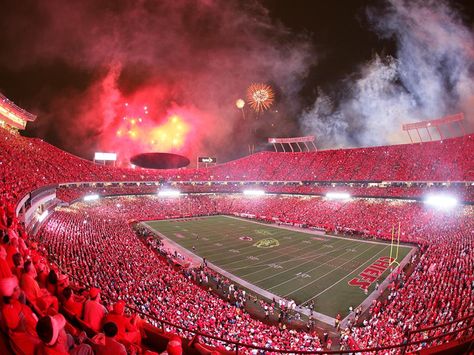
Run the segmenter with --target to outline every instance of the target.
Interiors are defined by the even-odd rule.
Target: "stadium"
[[[28,126],[36,127],[43,118],[32,109],[15,104],[5,93],[0,95],[0,249],[0,354],[373,354],[471,354],[474,350],[474,139],[471,110],[452,104],[444,115],[406,119],[391,126],[397,141],[348,147],[334,144],[322,147],[317,134],[294,135],[292,131],[262,131],[283,107],[283,85],[264,81],[247,85],[245,99],[232,100],[229,110],[237,125],[227,132],[223,122],[211,135],[212,144],[204,145],[205,135],[198,126],[212,114],[174,102],[172,113],[147,102],[140,93],[127,96],[113,88],[115,102],[103,110],[114,114],[113,119],[101,115],[100,121],[110,120],[92,160],[68,152],[61,143],[28,133]],[[114,69],[103,77],[101,89],[110,87],[111,76]],[[239,155],[232,134],[243,138]],[[66,128],[60,133],[79,145]],[[89,111],[102,104],[101,93]],[[147,91],[153,99],[158,86]],[[229,159],[221,159],[218,152],[228,154]],[[202,83],[196,74],[196,86]]]

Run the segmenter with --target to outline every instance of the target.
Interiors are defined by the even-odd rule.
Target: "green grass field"
[[[289,299],[294,299],[298,305],[306,306],[310,300],[315,300],[315,311],[331,317],[339,313],[344,317],[348,314],[349,306],[357,307],[367,296],[359,286],[351,286],[348,282],[381,257],[389,256],[390,244],[357,240],[307,233],[225,216],[208,217],[179,220],[150,221],[146,223],[149,227],[185,248],[202,257],[231,274],[273,294]],[[401,261],[412,248],[407,246],[400,246],[398,260]],[[380,283],[389,275],[388,267],[378,279]],[[374,281],[369,288],[369,293],[376,286]]]

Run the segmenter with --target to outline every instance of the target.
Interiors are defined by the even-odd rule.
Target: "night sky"
[[[400,133],[400,124],[464,111],[471,131],[474,118],[474,1],[371,1],[367,0],[229,1],[222,0],[176,1],[129,0],[109,1],[86,0],[73,4],[58,0],[45,1],[27,0],[2,4],[0,19],[0,91],[20,106],[38,115],[37,122],[28,125],[25,135],[39,137],[63,149],[89,159],[94,151],[117,151],[125,159],[134,154],[147,151],[168,151],[187,155],[193,161],[196,155],[215,155],[222,161],[245,155],[248,144],[256,144],[258,149],[265,149],[266,138],[314,134],[321,148],[404,143],[407,138]],[[247,87],[254,82],[270,84],[276,93],[275,104],[267,111],[258,115],[246,106],[243,113],[235,107],[235,100],[245,97]],[[130,117],[142,119],[139,126],[131,126]]]

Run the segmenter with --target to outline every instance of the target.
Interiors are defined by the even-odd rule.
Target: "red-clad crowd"
[[[354,326],[342,332],[342,343],[358,348],[399,344],[405,339],[407,331],[440,324],[471,314],[473,310],[474,275],[473,270],[474,259],[472,254],[474,226],[472,206],[461,207],[453,212],[434,211],[414,202],[358,200],[347,202],[326,201],[320,198],[270,196],[258,199],[239,196],[188,195],[177,200],[154,197],[123,197],[104,200],[90,204],[76,204],[58,211],[51,217],[38,236],[50,256],[69,272],[93,285],[98,285],[112,298],[122,298],[142,310],[193,330],[200,330],[215,335],[263,346],[277,345],[299,350],[310,344],[313,351],[321,346],[315,335],[310,342],[305,334],[271,327],[250,318],[246,313],[190,282],[180,273],[157,257],[139,241],[128,225],[131,218],[140,220],[222,213],[244,213],[255,216],[276,217],[282,220],[318,225],[321,220],[324,228],[357,230],[371,237],[390,237],[390,231],[384,231],[392,223],[402,221],[403,228],[402,241],[419,243],[421,251],[415,272],[407,279],[402,275],[402,282],[390,284],[390,296],[388,300],[374,303],[371,309],[371,317],[360,327]]]
[[[322,184],[317,183],[301,182],[274,183],[270,182],[249,183],[233,182],[176,182],[170,187],[186,193],[214,193],[241,192],[246,189],[261,189],[268,193],[318,195],[324,195],[329,192],[344,192],[357,197],[406,198],[421,199],[430,194],[443,194],[456,196],[461,201],[474,202],[474,185],[466,183],[432,186],[426,183],[418,184],[398,184],[383,186],[373,186],[373,184],[358,184],[359,186],[352,184],[338,184],[334,186],[330,183]],[[154,194],[160,189],[169,188],[169,184],[159,185],[152,183],[138,183],[114,184],[117,186],[96,186],[72,186],[63,186],[57,189],[56,196],[63,201],[70,203],[91,194],[98,194],[102,196],[127,195]]]
[[[81,199],[87,195],[97,194],[101,196],[128,195],[153,194],[157,193],[159,187],[154,184],[139,184],[128,185],[120,186],[110,186],[98,187],[94,186],[88,187],[59,187],[56,191],[57,198],[68,203]]]
[[[39,139],[24,138],[0,127],[0,191],[4,194],[8,192],[15,201],[36,188],[51,184],[71,182],[119,181],[294,181],[474,181],[474,156],[466,153],[474,150],[474,136],[464,136],[443,141],[380,147],[350,149],[328,150],[316,152],[290,153],[262,152],[237,160],[207,168],[193,169],[172,169],[158,173],[152,170],[119,168],[98,165],[65,152]]]
[[[54,355],[72,354],[77,355],[102,354],[110,355],[141,354],[158,354],[143,348],[141,343],[144,321],[136,314],[128,314],[125,309],[126,304],[124,300],[116,299],[113,303],[109,297],[107,307],[101,302],[101,290],[95,287],[86,287],[90,279],[82,277],[84,281],[78,282],[70,278],[75,272],[66,273],[56,264],[50,262],[52,258],[47,259],[42,244],[38,245],[26,232],[24,227],[14,215],[9,205],[2,202],[0,206],[0,330],[8,336],[11,349],[17,354]],[[178,355],[182,354],[181,337],[168,340],[167,354]],[[93,331],[95,336],[89,339],[85,330]],[[78,327],[75,321],[81,323],[85,328]]]
[[[442,141],[412,144],[365,148],[329,150],[316,152],[294,153],[283,153],[265,152],[217,166],[209,169],[211,180],[251,180],[286,181],[442,181],[470,181],[474,179],[472,168],[474,164],[474,159],[471,154],[465,153],[474,150],[474,136],[465,136]]]
[[[391,238],[390,226],[402,223],[402,240],[420,245],[415,271],[408,276],[402,274],[389,287],[389,299],[374,302],[370,310],[370,317],[360,324],[341,330],[341,344],[352,349],[397,344],[406,340],[407,332],[444,323],[474,313],[474,259],[472,254],[474,237],[474,206],[461,206],[450,212],[440,212],[418,203],[398,200],[364,199],[333,201],[313,196],[267,196],[259,198],[245,198],[240,195],[186,195],[177,200],[154,197],[121,197],[61,208],[52,214],[37,235],[29,236],[15,214],[16,202],[29,192],[45,185],[70,182],[123,181],[254,181],[474,181],[474,155],[465,153],[474,151],[474,137],[468,136],[437,142],[393,146],[300,153],[258,153],[242,159],[208,168],[171,170],[163,173],[140,169],[122,169],[97,165],[73,156],[38,139],[28,139],[0,128],[0,259],[1,329],[7,333],[13,348],[18,352],[43,354],[88,353],[110,354],[107,349],[114,349],[113,353],[140,352],[143,321],[138,317],[125,315],[125,303],[140,311],[190,329],[253,345],[283,349],[320,350],[328,345],[314,333],[292,330],[255,320],[241,307],[226,301],[202,288],[143,243],[129,226],[129,221],[217,214],[244,214],[254,218],[376,238]],[[101,334],[90,340],[57,312],[62,310],[75,316],[89,328]],[[324,188],[296,184],[276,192],[307,193],[324,193]],[[414,189],[392,187],[388,196],[417,193]],[[67,199],[72,200],[88,191],[59,191]],[[447,330],[437,330],[433,332],[417,332],[413,339],[424,339]],[[119,186],[120,191],[143,192],[140,186]],[[469,202],[473,191],[467,185],[461,192]],[[366,193],[369,188],[353,187],[353,194]],[[179,354],[173,348],[179,340],[174,338],[167,353]],[[81,281],[69,285],[67,275]],[[207,344],[225,346],[209,338]],[[456,336],[472,334],[472,328]],[[205,184],[199,192],[209,192]],[[464,325],[456,323],[449,330]],[[441,337],[437,344],[449,340]],[[418,346],[435,345],[427,342]]]
[[[109,199],[103,206],[98,204],[93,208],[87,208],[82,204],[77,204],[54,213],[39,234],[37,238],[46,249],[49,256],[70,274],[92,285],[100,287],[105,295],[112,299],[120,298],[135,306],[141,311],[184,327],[226,339],[254,345],[289,349],[314,350],[322,349],[317,333],[308,333],[265,324],[252,318],[242,308],[228,302],[200,287],[188,279],[182,271],[178,271],[165,260],[157,257],[154,252],[139,240],[128,224],[128,218],[141,218],[145,215],[150,216],[159,216],[174,215],[178,212],[171,202],[157,203],[155,198],[152,211],[147,209],[153,205],[140,205],[135,198]],[[200,214],[207,208],[207,212],[213,209],[212,201],[189,200],[186,212]],[[223,345],[209,339],[210,345]]]
[[[86,160],[79,158],[57,148],[39,139],[26,138],[12,133],[0,127],[0,191],[2,195],[8,194],[14,203],[27,193],[37,188],[47,185],[68,182],[95,181],[116,181],[131,180],[135,181],[148,180],[159,180],[163,177],[153,171],[126,169],[122,169],[98,165]]]
[[[453,321],[473,314],[474,271],[474,223],[472,218],[460,221],[466,225],[456,227],[448,224],[442,225],[435,229],[431,230],[424,247],[424,251],[413,274],[401,284],[395,284],[391,285],[390,299],[383,302],[379,301],[374,303],[371,309],[371,316],[362,327],[355,327],[346,336],[353,339],[358,348],[366,348],[398,344],[404,341],[408,331],[429,327]],[[411,341],[421,340],[447,333],[447,328],[439,328],[430,333],[421,332],[411,338]],[[474,325],[471,320],[471,329],[452,338],[441,338],[429,345],[434,346],[461,336],[472,334]],[[427,344],[419,343],[413,350],[418,350]],[[456,325],[463,327],[469,324],[465,323]]]

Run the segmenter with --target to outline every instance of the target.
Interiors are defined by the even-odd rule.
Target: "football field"
[[[390,244],[336,237],[291,229],[225,216],[214,216],[175,220],[151,221],[145,223],[152,229],[200,257],[204,257],[210,262],[237,278],[249,283],[274,295],[293,300],[299,305],[306,306],[314,300],[315,311],[332,318],[339,312],[344,318],[348,313],[349,306],[356,307],[367,297],[364,290],[367,286],[369,293],[373,291],[377,281],[381,284],[391,271],[389,266]],[[397,260],[401,261],[411,250],[411,246],[400,246]]]

